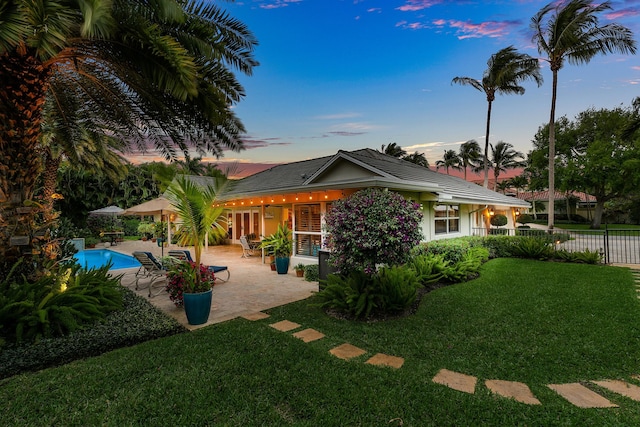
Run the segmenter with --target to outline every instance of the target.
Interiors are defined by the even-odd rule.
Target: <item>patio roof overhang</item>
[[[218,198],[220,202],[231,202],[239,200],[254,199],[268,199],[276,196],[327,192],[333,194],[347,190],[357,190],[370,187],[387,188],[394,191],[421,192],[431,192],[440,191],[441,189],[437,184],[390,179],[385,177],[378,178],[369,178],[358,180],[335,181],[309,184],[297,186],[285,187],[275,187],[267,190],[234,192],[232,189],[230,192],[223,194]]]
[[[431,201],[443,203],[454,203],[476,205],[488,205],[527,208],[531,207],[530,203],[517,198],[491,197],[459,195],[447,193],[439,184],[404,180],[385,177],[376,177],[357,180],[349,180],[312,183],[286,187],[274,187],[266,190],[248,191],[236,191],[232,190],[220,196],[218,200],[228,206],[257,206],[276,203],[281,204],[326,201],[336,200],[352,192],[365,188],[386,188],[394,191],[419,193],[419,201]]]

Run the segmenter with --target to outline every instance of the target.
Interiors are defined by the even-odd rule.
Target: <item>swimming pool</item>
[[[101,267],[105,265],[110,261],[112,262],[111,270],[136,267],[141,265],[134,257],[105,249],[96,249],[94,250],[86,250],[78,251],[74,256],[80,265],[88,269]]]

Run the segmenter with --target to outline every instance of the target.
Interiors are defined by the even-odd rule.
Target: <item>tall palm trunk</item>
[[[54,219],[53,209],[54,197],[54,193],[56,192],[57,184],[57,174],[61,161],[61,157],[53,155],[50,148],[47,148],[44,154],[43,188],[43,193],[45,212],[45,221],[49,221]]]
[[[485,146],[484,149],[484,182],[483,187],[488,188],[489,175],[488,156],[489,145],[490,125],[492,106],[492,101],[490,98],[488,101],[487,119],[486,124]]]
[[[40,171],[41,163],[38,151],[42,112],[46,94],[49,71],[39,60],[23,52],[14,52],[3,55],[0,59],[0,130],[0,201],[5,201],[0,208],[1,220],[6,226],[0,227],[0,257],[18,249],[11,246],[10,237],[15,236],[26,236],[32,242],[35,210],[25,209],[24,201],[32,200],[36,181]]]
[[[549,192],[548,207],[548,228],[549,232],[552,232],[554,228],[555,196],[555,115],[557,91],[558,68],[555,68],[552,63],[552,74],[553,78],[552,87],[552,97],[550,117],[549,128],[549,173],[549,179],[548,188]]]

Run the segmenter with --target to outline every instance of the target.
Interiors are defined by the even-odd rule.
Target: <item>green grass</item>
[[[156,340],[44,371],[16,376],[0,382],[0,425],[107,425],[338,426],[399,426],[455,425],[602,426],[640,425],[640,402],[598,390],[621,407],[614,409],[581,409],[573,406],[545,386],[550,383],[580,382],[610,378],[635,382],[629,376],[640,374],[640,306],[630,270],[621,268],[508,259],[496,259],[484,265],[478,280],[439,289],[426,295],[415,316],[375,323],[345,321],[329,317],[307,300],[270,310],[268,319],[254,322],[239,319],[203,328],[195,332]],[[528,385],[543,405],[531,406],[494,396],[483,386],[486,379],[521,381]],[[478,377],[476,395],[468,395],[430,381],[442,367]],[[268,325],[284,318],[326,334],[325,338],[307,344]],[[368,365],[363,362],[378,351],[405,358],[405,365],[399,370]],[[348,363],[329,354],[328,350],[347,341],[369,352]]]

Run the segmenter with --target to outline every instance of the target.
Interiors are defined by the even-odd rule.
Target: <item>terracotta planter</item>
[[[271,263],[270,262],[271,271],[276,271],[276,266],[275,261]]]
[[[304,270],[300,269],[299,269],[297,270],[296,271],[296,276],[299,277],[304,277]]]

